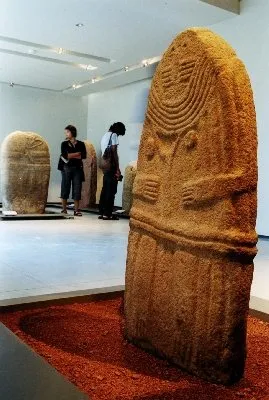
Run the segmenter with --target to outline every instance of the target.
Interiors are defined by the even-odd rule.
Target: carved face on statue
[[[249,160],[241,154],[249,130],[253,130],[253,123],[247,127],[247,121],[243,119],[244,100],[237,95],[237,85],[247,85],[244,67],[224,41],[219,40],[217,46],[212,38],[211,53],[203,45],[203,41],[197,40],[195,30],[186,32],[176,39],[165,54],[153,79],[141,143],[138,165],[138,172],[135,184],[135,199],[132,217],[153,222],[163,223],[163,229],[169,231],[175,227],[179,230],[201,230],[201,226],[215,234],[219,229],[228,231],[234,227],[233,200],[241,192],[256,185],[256,165],[249,170],[248,163],[255,160],[256,154],[249,154]],[[251,214],[245,207],[243,199],[237,202],[238,211],[245,212],[250,227],[256,217],[255,212]],[[224,51],[231,61],[231,66],[220,57],[214,57],[214,51],[220,54]],[[246,111],[252,115],[255,124],[254,108]],[[236,75],[232,72],[235,64],[238,70]],[[207,38],[210,43],[210,32]]]

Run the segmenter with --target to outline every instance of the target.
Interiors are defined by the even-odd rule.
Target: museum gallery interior
[[[2,0],[0,7],[0,372],[0,400],[237,400],[269,400],[269,178],[268,136],[269,114],[268,96],[269,88],[269,0],[72,0],[38,1]]]

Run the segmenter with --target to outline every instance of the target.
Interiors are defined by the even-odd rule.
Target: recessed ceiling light
[[[63,48],[59,48],[58,50],[58,54],[62,54],[64,51],[64,49]]]
[[[83,27],[85,25],[82,23],[77,23],[75,26],[79,28]]]
[[[37,52],[37,50],[33,49],[29,49],[28,52],[30,54],[36,54]]]
[[[129,71],[129,67],[127,66],[125,66],[124,69],[126,72]]]
[[[9,85],[10,87],[14,87],[14,83],[12,82],[10,82]]]

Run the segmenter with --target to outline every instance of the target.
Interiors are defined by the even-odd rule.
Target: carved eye
[[[155,155],[157,148],[155,140],[153,138],[149,138],[146,140],[145,147],[146,154],[148,158],[153,158],[154,154]]]
[[[184,141],[186,148],[190,150],[196,147],[198,140],[198,136],[196,131],[191,131],[186,134]]]

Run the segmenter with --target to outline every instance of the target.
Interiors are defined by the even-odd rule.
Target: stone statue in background
[[[177,364],[193,374],[217,383],[230,384],[239,380],[243,376],[246,354],[246,327],[257,237],[255,232],[256,212],[257,162],[257,142],[255,112],[252,92],[248,76],[244,66],[230,46],[221,38],[208,29],[188,29],[175,39],[165,54],[153,79],[140,147],[137,174],[134,186],[134,200],[131,215],[126,277],[125,308],[127,338],[143,348],[153,351]]]
[[[132,206],[133,200],[133,186],[136,174],[137,168],[137,161],[133,161],[135,162],[132,162],[126,167],[124,175],[123,191],[122,200],[122,208],[125,210],[126,214],[129,214]]]
[[[84,141],[86,148],[87,154],[87,158],[83,162],[83,166],[85,178],[85,181],[83,182],[82,189],[80,207],[85,208],[95,206],[96,202],[97,180],[97,162],[96,153],[93,145],[89,141]]]
[[[103,185],[103,172],[97,165],[97,183],[96,200],[96,204],[99,204],[101,193]]]
[[[50,156],[48,146],[46,142],[40,135],[30,132],[23,132],[17,131],[7,136],[3,142],[1,148],[1,179],[2,201],[4,211],[15,211],[19,214],[44,214],[47,201],[49,181],[50,177]]]

